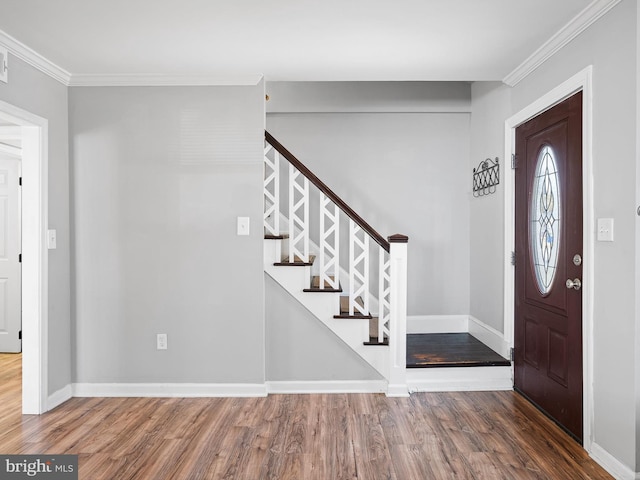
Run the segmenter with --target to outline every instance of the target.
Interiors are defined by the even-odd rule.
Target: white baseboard
[[[300,394],[323,393],[383,393],[387,391],[387,382],[384,380],[366,380],[364,381],[270,381],[266,383],[266,389],[269,394]]]
[[[625,465],[603,448],[594,442],[591,446],[590,456],[611,475],[617,480],[636,480],[640,479],[640,472],[633,472],[632,469]]]
[[[504,335],[492,327],[484,323],[472,316],[469,316],[468,327],[468,332],[474,337],[508,360],[510,357],[510,346],[504,339]]]
[[[511,367],[453,367],[431,368],[407,368],[407,384],[410,392],[440,392],[463,391],[490,391],[513,390],[513,385]]]
[[[53,410],[53,409],[62,404],[73,397],[73,392],[72,385],[69,384],[55,392],[48,397],[47,404],[47,411]]]
[[[72,387],[74,397],[266,397],[267,389],[265,384],[239,384],[234,383],[222,384],[169,383],[75,383]]]
[[[408,386],[405,382],[404,384],[389,384],[387,388],[386,395],[388,397],[409,397],[410,395]]]
[[[468,315],[415,315],[411,316],[407,316],[407,334],[433,333],[464,333],[468,332]]]

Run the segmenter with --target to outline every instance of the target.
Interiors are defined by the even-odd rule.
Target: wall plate
[[[3,83],[8,83],[8,50],[5,48],[0,46],[0,81],[5,82]]]

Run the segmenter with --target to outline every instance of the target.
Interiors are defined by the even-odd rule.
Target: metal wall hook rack
[[[494,160],[488,158],[480,163],[477,168],[473,168],[473,193],[474,197],[478,197],[495,193],[498,184],[500,183],[499,178],[499,159],[497,156]]]

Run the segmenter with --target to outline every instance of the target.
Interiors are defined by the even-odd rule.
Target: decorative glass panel
[[[531,204],[531,213],[530,246],[533,257],[533,265],[539,291],[544,295],[549,293],[556,273],[558,257],[560,228],[560,203],[558,171],[554,157],[554,153],[551,147],[545,145],[539,153],[533,184],[533,192]]]

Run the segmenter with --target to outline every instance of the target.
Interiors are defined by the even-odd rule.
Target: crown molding
[[[52,62],[6,33],[0,29],[0,44],[7,48],[10,53],[20,59],[63,84],[68,86],[71,79],[71,74],[67,71]]]
[[[503,79],[503,83],[511,87],[516,85],[530,74],[543,63],[571,41],[620,2],[622,0],[594,0],[594,1],[556,33],[521,64]]]
[[[72,74],[60,67],[0,29],[0,45],[6,47],[11,54],[44,73],[66,86],[199,86],[256,86],[264,77],[260,74],[230,75],[226,76],[204,75],[173,75],[151,74]]]
[[[258,74],[220,76],[208,75],[174,75],[152,74],[73,74],[68,85],[72,87],[138,86],[256,86],[264,76]]]

